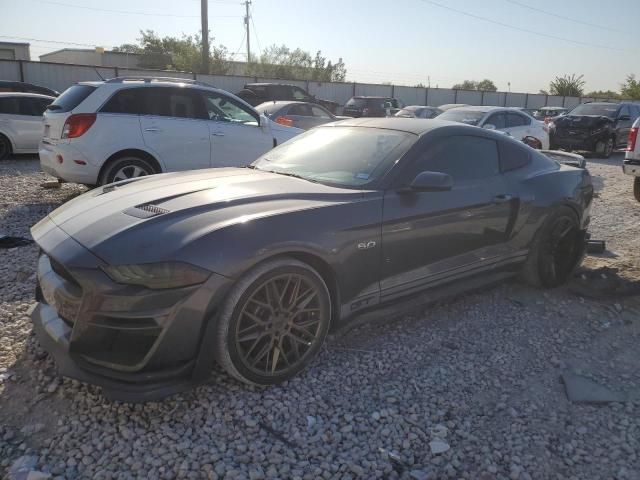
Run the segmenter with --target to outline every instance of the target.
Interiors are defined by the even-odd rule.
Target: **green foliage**
[[[118,51],[143,54],[139,66],[146,68],[174,69],[181,71],[197,72],[201,70],[202,62],[202,52],[200,35],[184,35],[180,38],[168,36],[161,37],[152,30],[140,31],[141,36],[138,40],[139,45],[131,44],[124,44],[113,50]],[[224,74],[228,69],[227,50],[223,45],[217,46],[213,45],[214,38],[210,38],[210,52],[209,73],[216,74]]]
[[[332,81],[341,82],[345,80],[346,74],[346,67],[341,57],[336,64],[326,60],[321,51],[317,51],[315,57],[299,48],[292,50],[284,45],[272,45],[263,51],[258,61],[252,61],[248,64],[247,75],[276,78],[322,81]]]
[[[629,74],[626,79],[625,83],[621,84],[621,91],[622,97],[636,100],[640,99],[640,81],[636,80],[635,75],[633,74]]]
[[[592,91],[585,94],[586,97],[598,98],[619,99],[621,98],[620,94],[616,92],[609,90],[606,91],[600,90],[597,91]]]
[[[552,81],[550,82],[549,93],[551,95],[565,96],[582,97],[584,92],[584,86],[586,82],[583,79],[583,75],[577,76],[574,74],[570,75],[565,75],[561,77],[557,77]]]
[[[452,87],[453,89],[464,90],[473,90],[493,92],[497,91],[497,88],[493,81],[485,79],[481,81],[467,80],[463,81],[461,84],[457,84]]]

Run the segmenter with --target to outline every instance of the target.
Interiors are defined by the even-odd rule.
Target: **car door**
[[[432,284],[470,273],[491,265],[507,252],[508,229],[515,206],[500,170],[497,142],[493,139],[468,135],[457,135],[444,137],[426,144],[411,165],[402,172],[395,187],[385,191],[382,232],[383,249],[381,288],[383,297],[389,299]],[[450,174],[454,182],[452,190],[433,192],[415,192],[402,187],[408,185],[421,171],[434,171]]]
[[[224,94],[219,92],[201,91],[201,97],[208,120],[209,133],[211,137],[211,165],[215,167],[239,167],[248,165],[274,146],[274,140],[269,125],[261,125],[258,113]]]
[[[617,116],[616,125],[616,148],[626,145],[627,139],[634,120],[631,114],[631,108],[627,105],[623,105],[620,109]]]
[[[525,115],[515,112],[506,112],[506,126],[503,130],[508,133],[517,140],[521,140],[525,137],[531,134],[531,119]]]
[[[19,97],[19,111],[22,118],[21,125],[22,130],[19,137],[22,144],[21,148],[29,150],[36,150],[41,139],[44,131],[43,114],[46,108],[52,101],[48,99],[36,97]]]
[[[209,127],[202,107],[202,103],[195,90],[191,89],[175,87],[143,87],[143,104],[140,122],[144,144],[160,158],[168,172],[205,168],[210,167],[210,153],[211,145]]]

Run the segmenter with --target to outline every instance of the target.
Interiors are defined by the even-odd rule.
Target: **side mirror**
[[[617,119],[620,121],[630,121],[631,119],[632,118],[628,115],[622,115]]]
[[[268,131],[269,129],[269,119],[263,112],[259,117],[259,124],[260,128],[264,131]]]
[[[496,126],[493,124],[484,124],[482,128],[489,130],[496,130]]]
[[[418,174],[414,179],[409,186],[410,191],[434,192],[451,190],[454,184],[453,179],[451,176],[445,173],[428,171],[425,171]]]

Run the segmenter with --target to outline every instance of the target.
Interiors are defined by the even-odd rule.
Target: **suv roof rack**
[[[146,83],[150,83],[155,81],[159,82],[178,83],[184,83],[212,87],[216,88],[212,85],[207,83],[192,79],[173,77],[157,77],[135,76],[123,76],[121,77],[117,77],[106,80],[105,83],[123,83],[126,81],[141,81]]]

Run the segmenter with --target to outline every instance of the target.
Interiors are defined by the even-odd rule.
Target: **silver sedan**
[[[263,113],[273,121],[280,124],[307,130],[317,126],[336,121],[350,118],[351,117],[336,116],[320,105],[298,101],[273,101],[266,102],[256,107],[257,112]]]

